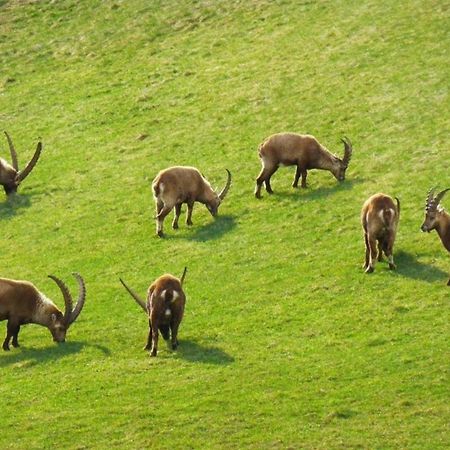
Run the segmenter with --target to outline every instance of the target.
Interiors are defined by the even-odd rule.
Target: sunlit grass
[[[31,157],[39,136],[44,144],[43,156],[13,202],[0,197],[3,276],[30,280],[61,306],[60,292],[46,274],[55,273],[77,291],[70,272],[81,272],[88,286],[86,308],[69,332],[66,345],[55,347],[47,330],[30,324],[21,330],[21,348],[0,355],[1,448],[325,448],[448,448],[448,281],[450,261],[436,234],[420,234],[426,191],[433,185],[449,187],[448,123],[448,12],[443,3],[428,1],[340,1],[148,2],[0,1],[0,124],[14,139],[22,165]],[[273,176],[274,195],[255,200],[252,189],[260,168],[257,145],[271,133],[287,130],[313,134],[332,151],[342,155],[341,136],[350,136],[355,148],[345,183],[338,184],[329,172],[311,171],[308,190],[292,190],[293,168],[282,168]],[[193,226],[172,230],[167,217],[165,240],[156,238],[150,182],[159,170],[173,164],[196,165],[214,186],[224,186],[227,167],[233,174],[233,185],[215,221],[201,204],[194,207]],[[188,266],[186,282],[187,306],[176,354],[162,346],[155,360],[142,351],[147,335],[147,319],[118,283],[119,275],[143,296],[152,280],[165,271],[178,275]],[[358,215],[365,198],[379,191],[401,198],[400,227],[394,255],[399,269],[392,273],[383,261],[370,276],[363,273],[364,247]],[[0,156],[9,157],[4,140]]]

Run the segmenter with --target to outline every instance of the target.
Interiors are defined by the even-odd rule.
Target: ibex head
[[[436,217],[440,209],[439,203],[444,196],[446,192],[450,190],[450,187],[440,192],[434,197],[434,192],[435,188],[432,188],[428,193],[426,201],[425,210],[425,218],[423,223],[421,226],[421,230],[424,232],[429,232],[436,228]]]
[[[333,172],[333,174],[338,181],[345,181],[345,173],[348,167],[352,154],[352,144],[349,138],[345,137],[341,140],[344,145],[344,155],[342,159],[338,159],[338,164],[336,168]]]
[[[218,208],[224,199],[231,185],[231,175],[230,170],[226,169],[228,176],[227,181],[225,186],[220,193],[218,193],[214,191],[214,194],[208,201],[205,205],[213,217],[217,216]]]
[[[62,292],[65,304],[65,310],[64,314],[58,313],[59,314],[52,313],[48,326],[54,341],[59,343],[65,341],[67,331],[72,323],[75,322],[84,306],[86,294],[85,284],[83,278],[77,273],[73,273],[73,276],[77,279],[79,286],[79,295],[75,307],[73,307],[73,301],[70,292],[64,282],[55,276],[49,274],[49,278],[53,279]]]
[[[39,159],[42,148],[42,143],[38,142],[35,152],[32,158],[23,170],[19,170],[17,154],[11,139],[6,130],[5,133],[9,146],[12,165],[3,159],[0,159],[0,185],[2,185],[7,195],[17,192],[18,187],[23,180],[29,175]]]

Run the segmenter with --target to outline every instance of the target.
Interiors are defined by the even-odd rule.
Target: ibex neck
[[[33,318],[33,323],[39,324],[45,326],[49,326],[51,319],[51,315],[60,312],[54,303],[43,294],[39,292],[39,299],[36,304],[35,312]]]

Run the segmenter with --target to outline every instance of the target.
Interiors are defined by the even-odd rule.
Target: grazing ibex
[[[307,170],[314,169],[321,169],[330,171],[338,181],[343,181],[345,178],[345,172],[348,166],[352,153],[352,144],[348,138],[342,139],[344,146],[344,157],[341,159],[331,153],[311,135],[301,135],[293,133],[280,133],[269,136],[259,147],[259,155],[262,165],[261,171],[256,181],[256,185],[255,194],[256,198],[261,198],[261,188],[263,183],[265,183],[266,190],[269,194],[273,193],[270,183],[271,176],[276,172],[280,165],[287,166],[296,165],[296,173],[292,186],[297,189],[300,176],[302,177],[301,184],[301,188],[306,188],[306,184]]]
[[[364,231],[365,247],[365,262],[364,266],[366,274],[374,271],[375,260],[382,261],[382,251],[387,256],[390,270],[396,268],[393,257],[393,248],[397,230],[400,212],[400,203],[399,199],[395,197],[396,205],[391,197],[381,193],[378,193],[367,199],[362,208],[361,215],[362,226]],[[378,253],[377,250],[377,241],[378,243]]]
[[[18,336],[21,325],[32,323],[47,327],[51,333],[55,342],[64,342],[68,328],[76,320],[84,306],[86,291],[84,281],[78,273],[72,273],[79,283],[79,298],[74,308],[72,297],[66,285],[54,275],[48,276],[56,282],[61,291],[65,302],[65,310],[64,315],[56,305],[29,282],[0,278],[0,321],[7,320],[7,334],[2,346],[5,351],[10,350],[9,343],[11,339],[13,347],[19,347]]]
[[[183,203],[187,203],[187,217],[186,221],[187,225],[193,225],[191,220],[194,202],[198,201],[206,206],[212,216],[216,216],[220,205],[224,199],[231,185],[231,173],[226,169],[228,176],[226,184],[220,193],[215,192],[209,183],[196,168],[192,167],[175,166],[160,171],[153,181],[152,186],[153,193],[156,204],[156,231],[158,236],[163,237],[163,223],[165,218],[175,206],[175,215],[172,225],[173,229],[178,229],[178,221],[181,211],[181,207]]]
[[[450,215],[441,207],[440,202],[446,192],[450,190],[450,188],[447,188],[434,196],[434,189],[431,189],[428,194],[426,201],[425,212],[425,219],[420,229],[424,232],[429,232],[433,230],[436,230],[444,247],[450,252]],[[450,287],[450,278],[447,284]]]
[[[17,154],[11,139],[6,130],[5,133],[9,146],[11,157],[12,165],[2,158],[0,158],[0,185],[2,185],[7,196],[16,192],[21,182],[27,177],[34,167],[39,159],[42,148],[42,143],[38,142],[35,152],[32,158],[22,171],[19,170]]]
[[[150,356],[156,356],[158,343],[158,329],[165,340],[168,344],[170,339],[172,349],[176,350],[178,343],[177,335],[179,326],[182,320],[184,312],[186,298],[182,288],[187,269],[186,266],[180,279],[168,274],[162,275],[152,283],[148,289],[146,302],[142,299],[120,279],[120,281],[128,292],[148,316],[149,322],[149,332],[145,350],[150,350]]]

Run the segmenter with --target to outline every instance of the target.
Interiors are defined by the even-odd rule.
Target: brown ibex
[[[442,207],[440,203],[446,192],[450,190],[450,188],[447,188],[434,196],[434,189],[431,189],[428,194],[426,201],[425,212],[425,219],[420,229],[424,232],[429,232],[433,230],[436,230],[444,247],[450,252],[450,216]],[[450,287],[450,278],[447,284]]]
[[[364,266],[366,274],[374,271],[375,260],[382,261],[382,251],[387,256],[390,270],[396,268],[393,257],[393,248],[397,230],[400,212],[400,200],[395,196],[396,205],[390,196],[380,193],[378,193],[367,199],[362,208],[361,215],[362,226],[364,231],[365,247],[365,261]],[[378,244],[378,253],[377,250],[377,242]]]
[[[150,350],[150,356],[156,356],[158,343],[158,329],[165,340],[168,344],[170,340],[172,350],[176,350],[178,343],[177,335],[179,327],[183,317],[186,299],[182,288],[187,269],[186,266],[180,279],[168,274],[162,275],[152,283],[148,289],[146,303],[142,298],[126,285],[122,279],[119,280],[125,288],[141,308],[145,311],[148,316],[149,322],[149,332],[145,350]]]
[[[2,346],[5,351],[10,350],[9,343],[11,339],[13,347],[19,347],[18,336],[21,325],[32,323],[47,327],[51,333],[55,342],[64,342],[68,328],[76,320],[84,306],[86,293],[84,280],[78,273],[72,273],[79,283],[79,298],[74,308],[72,297],[66,285],[54,275],[48,276],[56,282],[61,291],[65,302],[65,310],[64,315],[59,308],[30,282],[0,278],[0,321],[7,320],[7,334]]]
[[[311,169],[317,169],[328,170],[334,175],[337,180],[342,181],[345,179],[345,173],[349,163],[352,153],[352,144],[348,138],[341,139],[344,144],[344,157],[341,159],[331,153],[322,145],[317,140],[314,136],[308,135],[302,135],[294,133],[281,133],[272,135],[265,140],[259,147],[258,153],[261,160],[262,168],[256,181],[255,198],[261,198],[261,188],[263,183],[265,183],[266,190],[269,194],[273,193],[270,183],[270,179],[280,166],[296,166],[296,173],[292,186],[297,189],[299,179],[301,175],[301,187],[306,189],[306,183],[307,171]]]
[[[173,229],[178,229],[178,221],[181,211],[181,207],[183,203],[187,203],[187,214],[186,225],[193,225],[191,220],[194,203],[195,201],[205,204],[212,216],[216,216],[220,205],[224,199],[231,185],[231,173],[226,169],[228,176],[226,184],[220,193],[215,192],[209,183],[195,167],[174,166],[160,171],[153,181],[152,186],[153,193],[156,204],[156,232],[158,236],[163,237],[163,223],[165,218],[174,207],[175,213],[172,225]]]
[[[2,185],[7,195],[15,194],[20,184],[30,173],[36,164],[40,156],[42,149],[42,143],[38,142],[35,152],[32,158],[21,172],[19,169],[17,154],[11,139],[6,130],[5,133],[9,146],[11,156],[12,166],[4,159],[0,157],[0,185]]]

